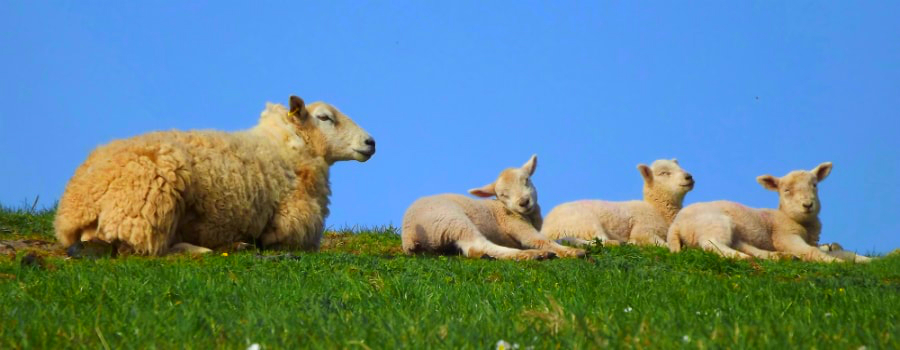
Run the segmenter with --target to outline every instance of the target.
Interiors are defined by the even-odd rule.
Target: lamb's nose
[[[689,181],[693,181],[693,178],[691,174],[686,174],[685,177],[685,179]]]
[[[809,209],[813,206],[813,202],[809,201],[808,202],[804,202],[803,205],[806,209]]]
[[[367,145],[374,147],[375,145],[375,140],[371,137],[369,137],[363,142]]]
[[[519,202],[520,207],[526,208],[528,207],[530,203],[530,199],[528,198],[524,198],[526,199],[521,199]]]

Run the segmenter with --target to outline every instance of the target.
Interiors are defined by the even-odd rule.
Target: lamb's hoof
[[[549,251],[544,251],[546,252],[542,252],[542,254],[537,257],[536,260],[547,260],[554,259],[558,257],[556,253]]]
[[[479,259],[484,260],[497,260],[496,258],[487,254],[483,254]]]
[[[586,255],[586,251],[583,249],[576,249],[572,248],[574,249],[568,249],[556,252],[559,257],[564,258],[573,257],[582,258]]]
[[[515,255],[514,260],[543,260],[548,258],[549,251],[544,251],[533,249],[531,250],[524,250],[520,252]]]

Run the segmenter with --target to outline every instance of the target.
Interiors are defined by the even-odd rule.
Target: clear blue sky
[[[400,224],[404,209],[419,196],[465,190],[490,182],[502,168],[521,165],[533,153],[540,155],[535,181],[545,213],[561,202],[585,198],[623,200],[641,197],[641,180],[635,165],[675,156],[698,180],[686,203],[729,198],[756,207],[776,207],[778,196],[755,183],[756,176],[767,173],[781,176],[794,169],[811,169],[824,160],[834,162],[834,172],[820,187],[824,242],[837,241],[854,250],[885,252],[900,247],[900,140],[900,27],[897,23],[900,2],[779,1],[674,3],[592,2],[327,1],[322,4],[294,2],[209,2],[155,1],[97,2],[3,1],[0,10],[0,204],[17,207],[39,195],[43,204],[50,205],[60,196],[69,177],[96,145],[154,130],[211,128],[235,131],[253,126],[266,101],[286,103],[289,94],[335,104],[376,137],[379,152],[368,163],[338,163],[332,170],[333,198],[329,227]]]

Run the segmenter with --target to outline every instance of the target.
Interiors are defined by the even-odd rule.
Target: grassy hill
[[[52,245],[52,211],[2,210],[0,215],[0,303],[0,348],[245,348],[254,343],[269,348],[494,348],[501,339],[522,349],[625,348],[900,348],[900,255],[892,255],[865,265],[808,263],[796,261],[734,261],[696,250],[671,255],[664,249],[629,246],[593,248],[587,258],[528,262],[493,261],[446,257],[401,255],[398,232],[392,228],[327,233],[321,252],[281,255],[254,251],[196,257],[65,259],[60,247]],[[41,264],[22,264],[29,250],[44,256]]]

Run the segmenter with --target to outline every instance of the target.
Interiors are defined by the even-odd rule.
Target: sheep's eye
[[[318,115],[317,118],[322,121],[330,121],[331,119],[326,115]]]
[[[813,185],[814,188],[817,188],[817,184],[815,182]]]
[[[663,176],[668,176],[672,173],[668,172],[664,172],[666,171],[662,172],[658,175]]]
[[[508,196],[504,193],[500,193],[499,192],[498,197],[502,198],[506,198]]]

